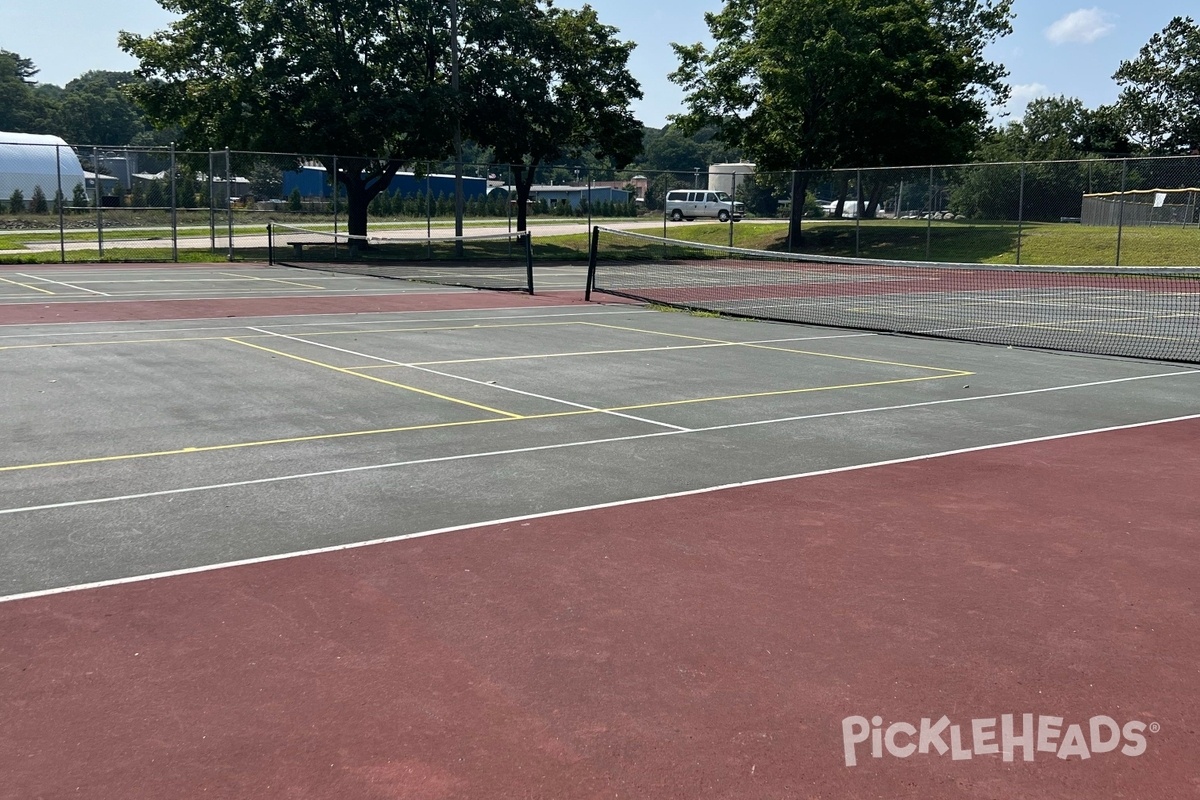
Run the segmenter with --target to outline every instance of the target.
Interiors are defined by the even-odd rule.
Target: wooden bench
[[[293,248],[294,256],[296,260],[300,261],[304,260],[303,250],[305,246],[329,246],[330,243],[305,241],[290,241],[285,243]],[[359,254],[359,246],[357,242],[353,241],[344,243],[351,259],[356,259]]]

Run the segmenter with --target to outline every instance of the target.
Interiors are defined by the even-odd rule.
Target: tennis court
[[[5,797],[78,796],[515,797],[947,797],[1180,796],[1195,787],[1196,556],[1200,370],[1194,365],[889,335],[863,330],[664,312],[598,293],[585,303],[582,267],[543,267],[536,294],[480,291],[318,269],[239,265],[0,271],[0,353],[7,385],[0,421],[9,433],[0,469],[0,680]],[[995,751],[1004,718],[1055,728],[1046,745]],[[945,716],[948,722],[913,754],[900,746]],[[1124,739],[1108,750],[1104,721],[1114,719]]]

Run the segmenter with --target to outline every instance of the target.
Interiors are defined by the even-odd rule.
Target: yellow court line
[[[356,372],[348,368],[344,368],[244,341],[229,336],[224,339],[230,342],[333,371],[389,386],[405,390],[514,419],[522,419],[523,415],[501,410],[423,389]]]
[[[961,372],[949,374],[857,383],[751,393],[693,399],[689,399],[634,405],[605,409],[609,412],[621,412],[720,401],[747,399],[859,388],[875,387],[969,376],[974,373]]]
[[[355,437],[447,428],[491,423],[517,421],[509,418],[491,418],[485,419],[355,431],[266,440],[184,448],[149,452],[6,466],[0,467],[0,473],[21,471],[41,468],[85,465],[168,456],[197,454],[274,445],[313,442]]]
[[[0,281],[13,285],[51,295],[55,295],[56,293],[52,291],[44,289],[40,287],[11,280],[6,278],[0,277]]]
[[[577,324],[656,335],[756,348],[849,361],[949,373],[960,376],[974,374],[959,370],[898,362],[841,355],[761,344],[748,343],[670,333],[609,324],[581,321]]]
[[[855,384],[815,387],[738,395],[709,397],[651,403],[612,408],[585,409],[516,417],[505,417],[344,432],[206,446],[181,448],[169,450],[6,466],[0,466],[0,473],[23,471],[49,467],[76,466],[169,456],[198,454],[273,445],[325,441],[346,438],[439,429],[447,429],[475,425],[524,421],[537,421],[549,419],[668,407],[680,405],[836,390],[939,380],[959,376],[951,375],[939,375]]]
[[[239,275],[235,273],[221,272],[219,274],[244,280],[263,281],[280,283],[304,288],[323,289],[328,287],[279,279],[265,278],[259,276]]]

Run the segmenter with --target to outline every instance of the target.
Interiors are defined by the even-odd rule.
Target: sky
[[[1029,100],[1041,96],[1078,97],[1089,109],[1115,100],[1119,91],[1111,77],[1123,60],[1135,58],[1140,47],[1175,16],[1200,17],[1193,0],[1015,0],[1014,33],[989,48],[988,57],[1007,66],[1014,95],[1007,112],[1018,119]],[[0,0],[0,48],[31,58],[39,69],[38,81],[61,85],[89,70],[131,70],[137,63],[118,48],[115,40],[121,29],[145,35],[166,27],[173,18],[153,0]],[[642,85],[646,98],[635,106],[635,113],[647,126],[662,127],[670,115],[682,112],[683,94],[666,76],[677,66],[670,44],[708,41],[703,12],[719,10],[723,0],[590,0],[603,21],[620,29],[622,38],[638,43],[629,66]],[[559,6],[580,7],[584,0],[559,0]]]

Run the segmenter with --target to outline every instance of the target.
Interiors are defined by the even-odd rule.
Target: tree
[[[67,83],[59,96],[57,118],[60,135],[70,142],[80,144],[127,145],[148,127],[139,108],[129,99],[124,89],[137,81],[134,74],[128,72],[90,71]]]
[[[744,150],[764,170],[793,170],[792,198],[807,196],[807,170],[828,169],[843,164],[883,166],[963,159],[982,132],[989,105],[1007,98],[1003,68],[984,59],[984,46],[1011,31],[1011,0],[728,0],[721,11],[704,15],[715,43],[711,52],[702,45],[674,45],[680,65],[670,78],[685,89],[687,112],[676,120],[685,131],[714,125],[721,140]],[[798,244],[804,203],[791,203],[791,244]]]
[[[458,108],[448,79],[448,17],[443,0],[360,0],[350,4],[335,0],[293,0],[287,3],[256,0],[159,0],[160,4],[182,17],[169,29],[148,37],[122,32],[119,46],[139,59],[138,82],[128,90],[155,125],[178,125],[184,145],[202,148],[234,147],[247,150],[352,154],[337,158],[336,178],[347,194],[349,234],[366,237],[368,202],[386,188],[404,160],[443,158],[449,151],[449,132]],[[330,174],[336,169],[332,158],[320,157]]]
[[[38,70],[31,60],[9,51],[0,49],[0,130],[25,133],[53,133],[53,124],[50,118],[53,107],[44,95],[36,91],[36,83],[33,79]]]
[[[510,0],[504,3],[474,3],[464,11],[463,32],[470,45],[463,52],[464,129],[470,138],[493,150],[497,162],[510,164],[514,175],[518,230],[526,230],[529,194],[538,166],[556,159],[590,157],[622,165],[631,161],[641,149],[642,127],[629,110],[631,102],[643,96],[627,65],[634,44],[617,39],[617,29],[601,23],[595,10],[585,5],[581,10],[559,9],[546,0]]]
[[[84,185],[80,183],[76,183],[72,191],[71,206],[76,209],[87,209],[91,203],[90,199]]]
[[[23,213],[25,209],[25,201],[23,193],[20,189],[14,189],[9,199],[8,205],[10,213],[15,215]]]
[[[40,185],[35,185],[30,198],[29,209],[33,214],[44,214],[48,213],[49,209],[47,198],[44,191]]]
[[[661,130],[650,128],[645,129],[643,139],[643,152],[637,163],[638,170],[692,172],[698,167],[706,172],[707,166],[716,163],[726,163],[740,159],[740,153],[724,145],[715,135],[715,130],[711,128],[703,129],[693,135],[685,134],[677,125],[669,125]]]
[[[1134,60],[1123,62],[1113,77],[1122,88],[1118,106],[1127,117],[1134,140],[1153,153],[1200,153],[1200,27],[1189,17],[1175,17],[1161,32],[1153,35]]]
[[[282,194],[284,179],[282,168],[268,162],[261,161],[256,163],[250,172],[249,178],[250,182],[250,192],[256,199],[265,199],[278,198]]]
[[[1111,106],[1089,111],[1078,99],[1061,96],[1035,99],[1027,106],[1023,118],[991,132],[975,153],[977,166],[955,171],[952,178],[951,204],[956,212],[978,219],[1001,220],[1018,219],[1052,221],[1079,215],[1080,196],[1095,190],[1096,186],[1111,186],[1114,174],[1119,180],[1120,166],[1098,160],[1094,145],[1102,140],[1109,148],[1121,144],[1114,130]],[[1022,181],[1024,185],[1025,208],[1020,207]]]

